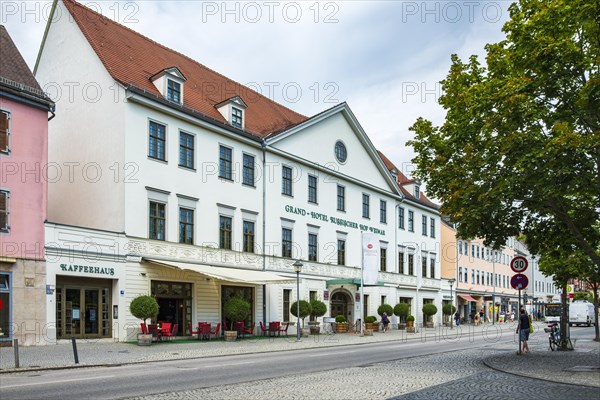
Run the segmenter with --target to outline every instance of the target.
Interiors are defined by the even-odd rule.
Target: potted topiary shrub
[[[410,332],[414,333],[415,331],[414,323],[415,319],[416,318],[412,315],[408,315],[406,318],[406,328],[407,332],[412,333]]]
[[[422,310],[423,314],[425,314],[427,318],[425,323],[427,328],[432,328],[435,326],[431,317],[437,313],[437,308],[434,304],[428,303],[429,304],[424,304]]]
[[[391,305],[387,304],[382,304],[378,307],[377,312],[380,317],[382,317],[384,312],[386,313],[390,320],[393,313],[393,309]],[[378,328],[379,324],[374,325],[374,331],[378,331]]]
[[[450,320],[456,311],[456,307],[449,303],[447,303],[443,305],[442,310],[445,320],[443,324],[447,326],[450,325]]]
[[[327,307],[325,303],[318,299],[312,299],[310,302],[311,309],[310,316],[312,320],[308,322],[311,334],[315,335],[320,333],[319,321],[316,319],[325,315],[327,311]]]
[[[234,328],[234,323],[238,321],[243,321],[247,318],[251,311],[251,306],[249,302],[239,296],[234,296],[227,300],[223,307],[224,315],[227,319],[231,321],[230,330],[225,330],[225,336],[224,334],[225,341],[235,341],[237,338],[237,332]]]
[[[408,316],[409,310],[408,304],[404,303],[399,303],[394,306],[394,315],[395,315],[400,318],[399,319],[398,329],[402,330],[406,329],[406,317]]]
[[[340,314],[335,317],[336,321],[336,333],[346,333],[348,330],[348,325],[345,316]]]
[[[309,329],[304,330],[304,321],[305,317],[309,316],[311,312],[311,306],[309,302],[304,300],[300,300],[300,309],[299,307],[300,314],[299,316],[302,321],[302,329],[300,326],[296,328],[301,330],[302,336],[307,337],[309,333]],[[290,312],[294,317],[298,318],[297,311],[298,313],[297,302],[294,302],[290,307]]]
[[[149,295],[139,295],[132,300],[129,307],[132,315],[137,318],[142,320],[144,325],[146,325],[146,320],[154,318],[158,315],[159,309],[159,305],[155,298]],[[138,345],[150,345],[153,339],[152,334],[144,333],[140,333],[137,335]]]
[[[367,316],[365,319],[365,329],[369,330],[374,330],[377,325],[377,317],[373,316]]]

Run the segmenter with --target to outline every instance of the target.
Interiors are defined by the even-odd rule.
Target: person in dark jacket
[[[520,334],[520,340],[522,345],[521,350],[522,353],[530,353],[529,349],[527,341],[528,341],[530,330],[529,323],[529,319],[525,309],[521,308],[516,333]]]

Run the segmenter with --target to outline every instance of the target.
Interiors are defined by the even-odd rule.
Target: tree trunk
[[[593,291],[594,316],[595,334],[594,342],[595,341],[600,341],[600,335],[599,318],[598,314],[599,298],[599,292],[598,294],[599,285],[600,284],[596,283],[592,285]]]
[[[567,332],[568,324],[568,307],[567,286],[567,282],[563,283],[561,298],[561,306],[560,329],[560,346],[561,350],[567,350],[568,336],[568,330]]]

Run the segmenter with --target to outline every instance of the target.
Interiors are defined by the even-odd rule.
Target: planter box
[[[310,329],[308,328],[301,328],[301,336],[305,338],[309,337],[310,331]]]
[[[406,329],[407,333],[415,333],[416,331],[414,326],[408,327],[408,325]]]
[[[309,330],[310,328],[310,334],[315,335],[319,335],[320,333],[320,326],[318,325],[310,325]]]
[[[224,334],[224,340],[227,342],[235,342],[237,338],[237,331],[225,331]]]
[[[139,333],[137,336],[137,341],[139,346],[150,346],[152,342],[153,338],[152,334],[145,334]]]
[[[344,324],[336,323],[336,333],[347,333],[348,329],[348,324]]]

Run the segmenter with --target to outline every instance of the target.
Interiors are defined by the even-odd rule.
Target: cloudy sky
[[[440,94],[439,81],[445,77],[450,64],[450,55],[456,53],[463,59],[472,54],[484,55],[484,44],[503,40],[502,25],[508,18],[508,1],[304,1],[290,2],[268,1],[116,1],[80,1],[85,5],[237,81],[248,86],[305,115],[310,116],[343,101],[347,102],[376,147],[381,150],[409,176],[412,169],[410,161],[414,154],[404,143],[412,137],[408,129],[420,115],[441,124],[445,114],[436,101]],[[52,2],[3,0],[0,4],[0,19],[33,70]]]

